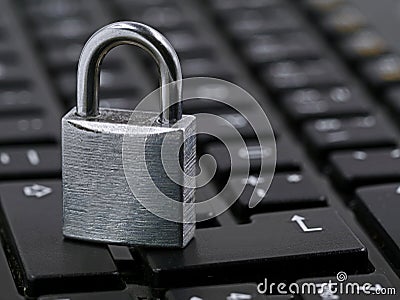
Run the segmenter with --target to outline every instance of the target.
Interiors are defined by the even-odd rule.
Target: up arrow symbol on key
[[[294,215],[291,220],[292,222],[296,222],[300,227],[303,231],[304,232],[312,232],[321,231],[324,229],[320,227],[312,228],[307,227],[307,226],[304,221],[305,221],[305,218],[301,216],[297,215]]]

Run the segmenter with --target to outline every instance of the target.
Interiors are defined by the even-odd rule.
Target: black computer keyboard
[[[324,292],[314,295],[305,293],[280,295],[275,287],[268,296],[257,292],[257,285],[267,278],[269,282],[325,282],[345,272],[350,282],[369,282],[382,287],[394,287],[400,293],[400,166],[399,136],[400,90],[399,15],[399,2],[387,0],[113,0],[0,0],[0,249],[0,300],[25,299],[57,300],[126,299],[207,300],[282,299],[400,299],[395,295],[337,295]],[[76,67],[80,52],[87,38],[99,27],[116,20],[133,20],[153,26],[166,35],[178,52],[185,77],[210,76],[231,81],[251,92],[268,114],[275,133],[278,153],[276,173],[270,190],[255,209],[249,209],[248,202],[254,187],[238,164],[229,180],[230,160],[219,142],[205,136],[199,138],[198,153],[214,155],[217,163],[217,172],[212,182],[196,191],[197,202],[208,199],[224,186],[234,190],[238,181],[247,180],[246,188],[236,203],[224,214],[197,224],[195,239],[184,249],[152,249],[94,244],[62,239],[62,216],[60,127],[62,115],[75,105]],[[109,53],[103,64],[101,79],[101,106],[106,107],[131,108],[158,84],[155,66],[140,50],[121,47]],[[184,105],[186,113],[208,112],[230,117],[241,118],[236,111],[226,111],[200,100]],[[238,129],[254,153],[258,145],[248,123],[238,122]],[[256,177],[260,167],[260,160],[257,154],[251,162],[251,171]]]

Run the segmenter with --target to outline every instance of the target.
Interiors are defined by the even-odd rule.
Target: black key
[[[1,300],[20,300],[24,299],[20,294],[19,296],[16,286],[14,282],[8,262],[2,247],[0,246],[0,280],[1,284],[0,297]]]
[[[334,152],[330,157],[330,161],[332,165],[332,173],[337,182],[346,188],[353,188],[357,186],[397,181],[400,180],[400,149],[380,149],[378,150]]]
[[[137,95],[137,88],[133,85],[131,77],[127,75],[127,73],[122,70],[117,68],[118,69],[102,69],[100,76],[100,97],[104,98],[115,97],[128,94],[133,95]],[[62,74],[57,77],[56,83],[59,89],[62,96],[66,99],[75,99],[76,95],[76,72],[67,72]]]
[[[252,110],[247,111],[246,116],[232,109],[233,110],[228,110],[215,112],[222,120],[203,115],[199,115],[196,120],[197,128],[197,132],[200,133],[204,132],[209,133],[221,139],[231,139],[236,137],[236,136],[232,129],[227,130],[228,126],[228,123],[237,130],[244,140],[257,138],[254,128],[256,125],[260,136],[273,138],[273,132],[268,128],[270,124],[265,124],[263,116],[258,111]],[[198,139],[199,143],[205,143],[213,139],[212,135],[199,134]],[[250,120],[251,124],[247,121]],[[226,120],[226,124],[223,120]]]
[[[340,46],[345,55],[350,59],[363,60],[382,55],[389,51],[388,46],[385,41],[383,37],[376,32],[369,29],[363,29],[351,35],[340,42]]]
[[[13,88],[17,87],[26,86],[26,84],[29,80],[26,74],[26,71],[22,65],[16,64],[12,64],[8,65],[0,63],[0,88],[4,89],[5,88]]]
[[[18,88],[10,89],[6,88],[0,89],[0,115],[5,116],[13,116],[25,114],[31,114],[38,113],[42,112],[44,108],[41,104],[39,99],[36,98],[40,97],[33,92],[29,87],[20,87]]]
[[[1,207],[1,212],[6,228],[7,243],[12,247],[12,255],[18,263],[12,269],[21,270],[17,277],[22,279],[22,283],[26,294],[30,296],[36,296],[53,293],[77,292],[97,290],[111,290],[123,287],[115,266],[106,246],[87,243],[64,240],[62,233],[62,190],[60,181],[46,181],[37,183],[25,182],[5,184],[0,187]]]
[[[232,300],[266,300],[265,296],[258,293],[256,284],[238,284],[236,285],[225,285],[215,286],[197,287],[191,288],[177,289],[171,290],[166,293],[165,298],[167,300],[223,300],[227,299]]]
[[[195,31],[184,28],[185,29],[181,29],[170,31],[165,32],[165,35],[179,55],[181,59],[193,58],[206,55],[212,53],[211,46],[207,40],[201,38]]]
[[[262,77],[264,81],[271,89],[276,90],[300,88],[313,87],[340,84],[346,78],[333,63],[324,59],[319,59],[317,60],[310,60],[298,61],[288,60],[270,64],[262,72]]]
[[[196,57],[194,58],[186,59],[181,61],[182,66],[182,70],[184,77],[200,77],[205,76],[226,79],[226,80],[232,77],[232,75],[227,67],[221,64],[221,62],[215,58],[203,57]]]
[[[343,4],[345,5],[340,5],[334,10],[330,12],[322,17],[322,23],[326,30],[335,35],[342,35],[352,33],[358,30],[367,25],[367,21],[365,16],[361,13],[359,9],[349,4]]]
[[[44,56],[47,64],[50,69],[55,72],[65,71],[76,71],[78,64],[79,58],[84,45],[81,43],[62,43],[54,44],[49,42],[44,45],[45,49]],[[109,69],[113,67],[115,68],[124,64],[114,55],[107,55],[102,63],[102,68]]]
[[[324,117],[367,115],[370,110],[369,105],[365,100],[366,96],[362,93],[360,91],[343,86],[337,86],[324,89],[301,89],[286,93],[283,95],[282,104],[284,111],[295,121],[302,121],[308,119],[312,119]]]
[[[39,298],[39,300],[134,300],[132,299],[127,291],[118,291],[114,292],[101,292],[85,293],[79,294],[81,293],[77,293],[66,295],[62,295],[44,296]]]
[[[260,9],[256,8],[250,9],[246,9],[230,10],[220,14],[222,21],[230,32],[232,36],[249,36],[258,33],[268,33],[272,32],[296,30],[302,27],[301,19],[292,11],[286,7],[281,6],[277,7],[265,8]]]
[[[396,55],[392,54],[388,54],[379,57],[375,59],[364,64],[362,71],[367,80],[373,84],[377,86],[384,86],[400,82],[400,57]]]
[[[232,179],[229,184],[230,188],[234,190],[236,194],[240,194],[240,189],[245,182],[246,185],[240,197],[235,203],[235,211],[239,216],[244,217],[254,214],[273,211],[301,209],[305,208],[314,207],[326,206],[327,202],[327,198],[309,177],[306,173],[276,173],[269,189],[262,183],[267,180],[253,176],[248,178],[238,177]],[[253,199],[252,203],[259,203],[255,208],[249,208],[249,203],[251,198]],[[251,197],[255,189],[255,195]]]
[[[27,15],[31,18],[33,18],[38,22],[47,23],[51,20],[56,20],[62,18],[66,18],[75,17],[79,15],[84,11],[82,3],[78,0],[71,0],[69,1],[40,1],[35,3],[28,1],[24,2]]]
[[[4,147],[0,147],[0,179],[9,179],[43,178],[57,177],[61,175],[61,156],[59,147],[55,146],[33,146],[31,147],[22,147],[16,148]]]
[[[354,149],[374,147],[385,146],[395,146],[396,137],[391,129],[384,121],[373,116],[367,116],[365,117],[358,117],[338,119],[322,119],[306,123],[304,130],[307,139],[312,149],[320,155],[332,150],[349,149]]]
[[[239,9],[254,8],[258,9],[259,8],[263,8],[276,5],[280,2],[277,0],[250,0],[246,1],[238,0],[212,0],[214,1],[209,1],[210,4],[214,9],[224,11],[224,10]]]
[[[114,262],[118,268],[118,270],[126,270],[130,269],[129,271],[130,273],[132,269],[136,267],[134,264],[134,260],[130,252],[128,247],[124,246],[112,245],[108,245],[109,250]]]
[[[400,228],[398,223],[400,207],[400,183],[395,184],[391,184],[361,188],[357,190],[358,202],[357,210],[360,218],[371,232],[372,236],[377,240],[392,263],[398,268],[400,267]]]
[[[387,299],[395,299],[396,297],[394,294],[378,294],[380,289],[386,293],[390,293],[388,289],[392,289],[391,293],[393,292],[393,286],[384,275],[376,274],[372,274],[370,275],[366,275],[348,276],[346,281],[341,281],[335,277],[319,278],[307,279],[298,281],[297,283],[300,287],[306,284],[314,284],[315,290],[311,290],[311,293],[307,293],[307,288],[301,296],[303,300],[319,300],[323,299],[330,300],[350,300]],[[343,285],[343,293],[341,293],[340,286]],[[347,274],[342,273],[338,275],[347,276]]]
[[[148,24],[153,27],[157,28],[162,31],[175,29],[179,29],[184,28],[188,26],[188,22],[186,17],[179,7],[172,2],[170,2],[166,5],[160,6],[148,6],[138,7],[134,10],[129,10],[124,12],[125,14],[128,12],[127,16],[136,20],[143,23]]]
[[[392,111],[395,115],[397,117],[400,112],[400,85],[399,85],[388,89],[386,95],[386,100]],[[396,117],[396,121],[400,121],[397,119]]]
[[[0,119],[0,144],[16,144],[39,143],[50,143],[55,142],[58,140],[60,133],[60,124],[59,119],[53,116],[43,117],[39,116],[22,116],[19,118],[4,118]]]
[[[320,56],[321,50],[317,41],[308,34],[304,32],[288,32],[290,33],[270,34],[258,35],[249,37],[247,36],[241,39],[238,36],[243,47],[243,54],[250,63],[259,66],[258,64],[267,63],[279,60],[305,58],[315,58]]]
[[[212,155],[215,159],[217,163],[217,172],[221,174],[229,174],[231,167],[231,158],[235,163],[235,169],[231,172],[238,174],[244,174],[246,169],[247,161],[247,157],[249,157],[250,163],[250,172],[259,172],[261,164],[261,156],[266,168],[271,167],[273,162],[271,158],[273,151],[273,145],[271,140],[271,145],[265,145],[264,152],[262,152],[259,144],[254,141],[247,141],[247,148],[241,148],[239,144],[233,141],[229,143],[230,155],[227,148],[223,145],[219,143],[213,143],[206,147],[206,152]],[[277,138],[277,160],[276,167],[278,171],[295,170],[299,170],[301,163],[297,155],[291,150],[293,149],[285,138]]]
[[[50,40],[56,43],[58,42],[65,43],[65,41],[69,41],[81,43],[86,41],[86,40],[93,32],[95,28],[88,18],[84,16],[79,17],[67,18],[64,19],[62,18],[52,21],[54,22],[41,24],[36,30],[37,38],[41,41],[48,41]]]
[[[344,0],[306,0],[304,1],[303,1],[307,6],[309,8],[316,12],[320,12],[319,13],[332,11],[334,9],[338,7],[338,5],[343,4]]]
[[[359,269],[368,264],[368,257],[366,249],[340,218],[332,209],[317,209],[265,214],[253,216],[250,224],[231,226],[223,226],[215,228],[197,230],[195,239],[184,249],[139,249],[140,253],[146,261],[148,266],[147,271],[156,285],[177,284],[181,286],[195,282],[199,284],[211,282],[215,284],[221,281],[236,280],[259,280],[254,278],[260,272],[262,278],[271,278],[275,276],[300,276],[308,276],[304,273],[342,271],[351,272],[351,269]]]

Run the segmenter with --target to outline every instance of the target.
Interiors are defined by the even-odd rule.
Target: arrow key
[[[365,271],[368,267],[368,259],[367,250],[336,212],[329,208],[290,211],[277,213],[259,214],[251,217],[251,223],[232,226],[228,226],[200,229],[196,230],[196,238],[184,249],[137,249],[139,255],[147,262],[145,270],[156,286],[176,285],[187,286],[194,282],[201,284],[214,284],[239,281],[258,282],[260,279],[258,273],[267,278],[288,277],[310,276],[304,273],[322,276],[343,271],[350,273]]]

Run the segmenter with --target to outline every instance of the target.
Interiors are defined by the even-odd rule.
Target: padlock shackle
[[[99,97],[100,75],[100,66],[103,59],[108,52],[117,46],[126,44],[138,46],[150,54],[156,61],[160,72],[161,96],[161,112],[160,121],[164,124],[173,124],[182,118],[182,109],[181,105],[182,93],[182,75],[180,63],[177,55],[173,47],[163,35],[154,29],[146,25],[134,22],[118,22],[106,26],[94,33],[84,46],[79,61],[77,75],[77,115],[84,117],[94,117],[99,115]]]

